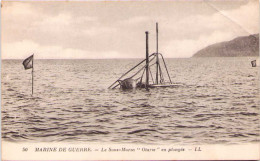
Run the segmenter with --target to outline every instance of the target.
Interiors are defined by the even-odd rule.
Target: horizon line
[[[144,58],[48,58],[46,59],[33,59],[36,60],[107,60],[124,59],[146,59]],[[224,58],[241,57],[260,57],[260,56],[215,56],[203,57],[205,56],[199,57],[195,57],[191,56],[193,57],[167,57],[163,59],[181,59],[198,58]],[[5,59],[1,58],[1,60],[23,60],[27,58],[21,59],[23,58],[9,58]]]

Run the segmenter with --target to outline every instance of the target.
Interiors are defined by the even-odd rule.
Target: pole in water
[[[145,85],[147,90],[148,90],[149,82],[149,58],[148,43],[148,33],[149,35],[148,31],[145,32],[146,36],[146,85]]]
[[[156,53],[156,84],[158,84],[158,78],[159,72],[158,74],[159,64],[158,49],[158,23],[156,23],[156,50],[157,48]]]
[[[33,63],[34,59],[34,55],[33,53],[32,64],[32,96],[33,94],[33,77],[34,67]]]

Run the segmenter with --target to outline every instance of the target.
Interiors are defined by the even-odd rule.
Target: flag
[[[33,62],[33,57],[34,55],[29,56],[31,57],[26,58],[23,62],[23,63],[25,70],[32,68],[33,68],[33,64],[32,60]]]

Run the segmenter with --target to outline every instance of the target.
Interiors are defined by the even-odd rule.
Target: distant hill
[[[238,37],[230,41],[223,42],[214,44],[202,49],[193,55],[193,57],[234,57],[253,56],[259,56],[259,34],[256,34],[247,36],[239,37]]]

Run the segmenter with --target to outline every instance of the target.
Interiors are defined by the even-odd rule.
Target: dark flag
[[[257,60],[255,60],[251,61],[251,63],[252,67],[256,67],[257,66],[256,61]]]
[[[34,70],[33,65],[33,60],[34,54],[24,60],[22,64],[24,65],[25,70],[33,68],[32,69],[32,96],[33,94],[33,74]]]
[[[32,68],[33,68],[33,64],[32,60],[33,62],[33,57],[34,55],[29,56],[31,57],[26,58],[23,62],[23,63],[25,70]]]

